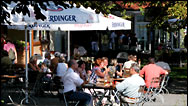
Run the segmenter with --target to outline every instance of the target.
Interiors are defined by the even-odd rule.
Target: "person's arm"
[[[116,71],[117,75],[121,77],[122,77],[123,74],[122,67],[123,64],[121,64],[123,63],[119,64],[119,69],[120,67],[119,71]]]
[[[84,80],[85,82],[86,79],[82,73],[82,69],[80,68],[77,69],[77,70],[80,76],[80,78]]]
[[[101,71],[100,69],[97,69],[95,72],[97,76],[104,78],[106,71],[102,72]]]
[[[41,70],[40,69],[38,65],[36,64],[35,63],[37,71]]]
[[[28,64],[30,68],[34,71],[38,71],[37,70],[33,64],[31,63]]]
[[[142,70],[140,70],[139,74],[143,79],[144,75],[145,67],[143,67]]]
[[[161,68],[160,71],[161,71],[160,74],[164,74],[167,75],[168,73],[168,71]]]
[[[74,80],[74,84],[75,82],[76,86],[81,86],[85,83],[84,82],[77,73],[74,73],[72,77]]]
[[[123,74],[122,69],[120,72],[116,71],[117,75],[121,77],[122,77]]]
[[[125,80],[121,82],[116,85],[116,89],[120,92],[122,92],[127,89],[128,85],[128,83],[126,79]]]

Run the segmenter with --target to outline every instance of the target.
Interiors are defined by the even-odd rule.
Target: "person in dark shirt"
[[[130,38],[130,42],[129,47],[130,45],[130,50],[136,51],[137,46],[138,42],[138,40],[135,33],[131,34]]]

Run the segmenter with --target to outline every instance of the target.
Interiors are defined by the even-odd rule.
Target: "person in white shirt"
[[[72,59],[68,62],[68,67],[69,67],[63,78],[63,81],[62,79],[64,86],[63,92],[65,95],[66,99],[71,100],[81,101],[79,103],[80,106],[88,106],[90,103],[92,106],[92,98],[90,94],[80,91],[78,91],[77,92],[76,87],[82,86],[80,85],[84,84],[84,82],[77,73],[74,72],[74,70],[78,68],[78,64],[77,64],[76,60]]]
[[[130,75],[129,70],[132,64],[135,63],[136,63],[133,59],[133,55],[129,55],[128,58],[129,61],[126,61],[123,66],[124,74],[123,72],[123,77],[129,77]]]
[[[133,63],[130,68],[130,72],[131,76],[130,77],[123,79],[125,80],[120,83],[116,85],[117,92],[118,91],[122,93],[122,97],[121,98],[124,102],[137,101],[138,99],[139,96],[140,98],[141,94],[142,93],[138,92],[140,87],[141,86],[145,85],[144,79],[143,78],[139,76],[139,73],[138,75],[140,68],[139,70],[139,66],[135,63]]]
[[[61,58],[59,58],[59,62],[57,66],[57,72],[56,76],[60,77],[60,81],[62,82],[63,81],[63,77],[65,74],[68,68],[67,64],[63,62],[65,61]]]

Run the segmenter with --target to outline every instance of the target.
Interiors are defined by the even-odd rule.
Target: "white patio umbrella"
[[[41,20],[37,20],[35,19],[34,8],[30,5],[29,4],[28,8],[30,12],[30,16],[29,18],[28,14],[24,16],[21,12],[21,14],[15,13],[15,15],[11,15],[10,18],[10,22],[15,25],[22,25],[31,24],[31,25],[35,23],[39,24],[43,23],[42,24],[75,24],[94,23],[98,22],[98,15],[92,12],[88,11],[84,7],[80,8],[72,7],[74,8],[69,8],[65,9],[64,7],[59,5],[60,6],[54,6],[56,5],[52,2],[48,2],[50,3],[49,7],[46,3],[47,11],[41,9],[41,13],[45,15],[48,18],[43,21],[40,19]],[[8,7],[7,11],[10,13],[11,13],[11,11],[16,5],[16,3],[15,2],[11,2],[11,3]]]
[[[42,10],[42,13],[48,18],[44,21],[35,19],[35,15],[33,9],[33,8],[30,4],[29,8],[31,17],[30,15],[30,18],[28,15],[24,16],[23,14],[17,14],[17,13],[14,15],[10,14],[10,18],[9,21],[10,21],[12,25],[18,25],[15,27],[20,28],[21,28],[25,30],[25,46],[26,60],[25,58],[26,63],[25,67],[26,71],[26,88],[28,88],[28,73],[27,56],[27,30],[29,30],[29,26],[35,25],[38,26],[46,24],[52,25],[50,24],[62,24],[60,25],[67,24],[76,24],[91,23],[98,22],[98,15],[94,13],[86,11],[86,9],[82,8],[77,8],[75,7],[66,9],[61,6],[56,6],[52,3],[54,2],[50,2],[51,6],[47,6],[47,11]],[[11,13],[11,11],[16,4],[16,3],[12,1],[10,5],[8,5],[7,12]],[[22,101],[23,103],[23,100],[27,100],[25,101],[28,102],[28,93],[26,89],[26,96]],[[68,35],[68,44],[69,42],[70,44],[70,32]],[[71,53],[70,52],[70,47],[69,47],[68,48],[68,53]],[[4,24],[0,24],[3,25],[9,25],[6,23]],[[69,55],[71,54],[67,54]]]
[[[48,30],[55,31],[59,29],[60,28],[62,30],[73,31],[90,30],[106,30],[108,27],[108,30],[130,30],[131,28],[131,21],[118,17],[114,15],[110,14],[106,17],[104,15],[100,14],[98,16],[99,22],[97,23],[93,23],[77,24],[53,24],[47,23],[37,24],[33,25],[35,24],[28,25],[28,29],[37,30]],[[18,25],[14,26],[8,26],[9,29],[15,29],[24,30],[24,26],[20,25],[21,26]],[[86,9],[86,10],[90,12],[90,9]],[[82,6],[81,8],[83,8]]]

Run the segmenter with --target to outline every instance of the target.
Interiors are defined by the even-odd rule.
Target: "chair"
[[[153,77],[150,85],[148,89],[147,87],[147,90],[145,94],[145,99],[146,97],[145,102],[155,102],[159,100],[160,99],[163,104],[164,102],[164,98],[161,94],[165,79],[165,77],[154,77],[154,79]],[[156,85],[158,86],[155,86]]]
[[[69,106],[70,104],[74,104],[74,106],[77,106],[79,103],[79,101],[73,101],[67,100],[65,94],[64,93],[60,93],[60,91],[64,89],[63,83],[60,81],[61,78],[57,76],[55,76],[53,80],[57,89],[58,92],[58,96],[61,103],[62,99],[65,104],[65,106]]]
[[[164,94],[166,94],[164,93],[169,94],[169,92],[167,88],[166,87],[168,84],[169,76],[167,75],[164,75],[160,77],[163,77],[163,82],[164,80],[163,84],[164,83],[162,87],[162,93]]]
[[[119,101],[120,98],[120,103],[121,105],[119,106],[130,106],[128,105],[132,104],[136,106],[139,106],[144,104],[146,101],[144,101],[148,98],[147,97],[145,94],[144,89],[147,87],[145,85],[141,85],[138,90],[139,94],[140,92],[140,97],[136,98],[135,97],[133,101],[126,101],[122,99],[127,97],[123,97],[125,96],[121,93],[117,91],[116,90],[115,96],[117,97],[121,97],[116,99]]]

